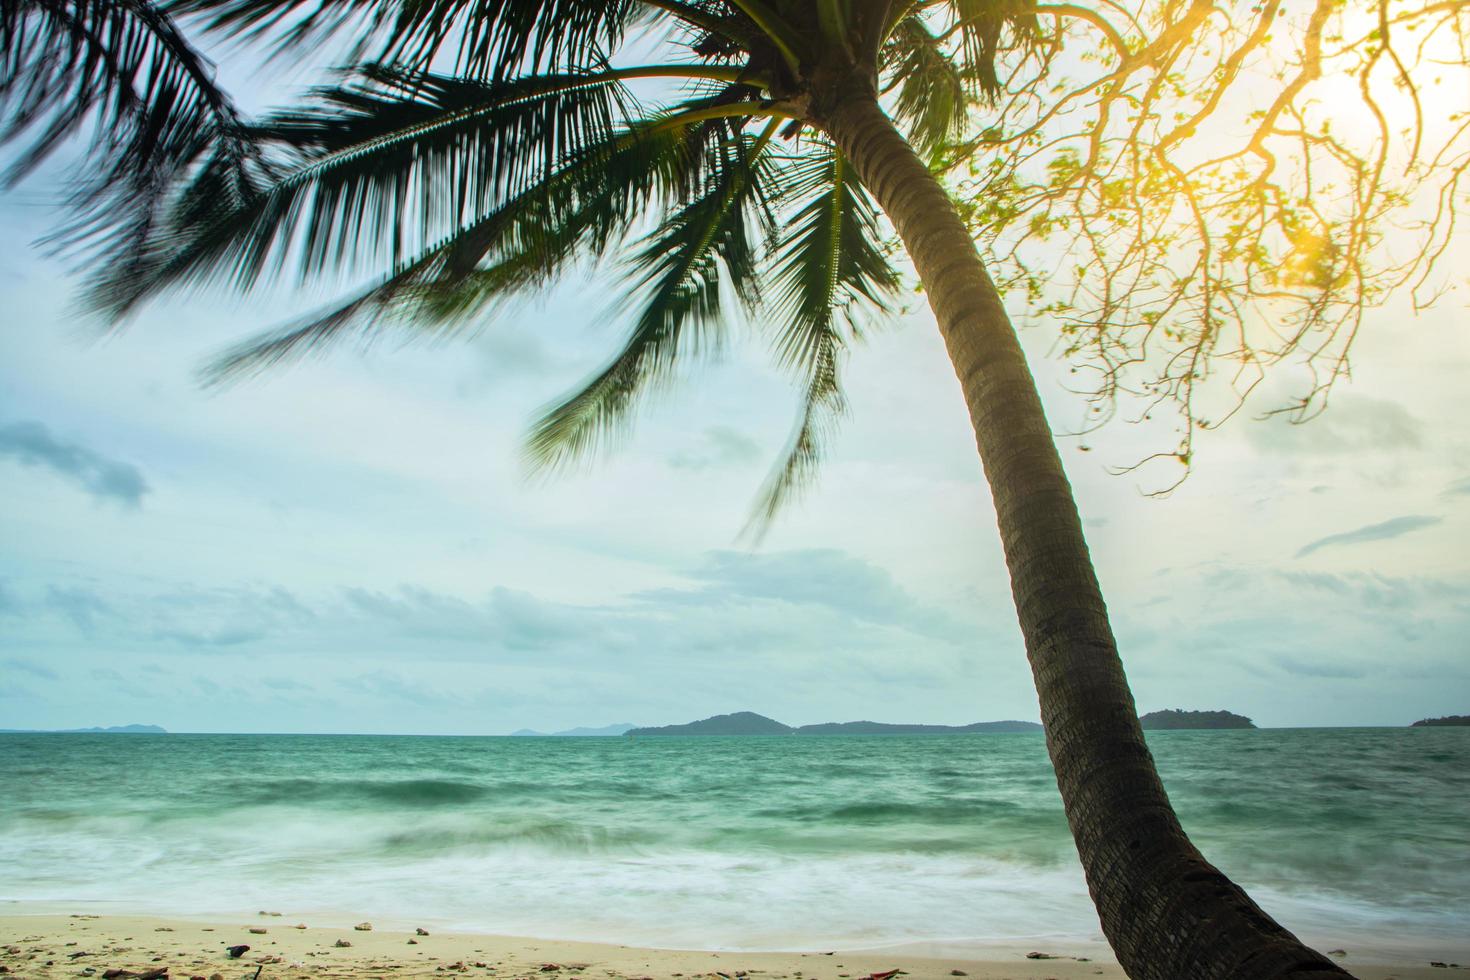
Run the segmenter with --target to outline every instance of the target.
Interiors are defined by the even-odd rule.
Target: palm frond
[[[215,84],[212,65],[181,34],[172,19],[150,0],[8,0],[0,6],[0,144],[22,144],[19,156],[2,177],[8,187],[26,178],[73,137],[92,131],[89,151],[70,176],[70,202],[75,220],[53,238],[60,245],[95,245],[103,255],[124,256],[150,233],[155,212],[172,181],[203,159],[210,159],[217,173],[236,185],[247,180],[257,161],[242,120],[229,97]]]
[[[145,261],[125,275],[113,274],[95,285],[93,304],[116,319],[162,289],[223,276],[242,289],[292,263],[303,279],[365,263],[394,264],[549,178],[566,160],[612,138],[626,99],[617,77],[565,74],[486,84],[440,75],[408,75],[378,66],[363,66],[337,87],[319,89],[311,107],[277,114],[250,130],[259,143],[274,151],[275,180],[256,183],[237,196],[220,195],[221,175],[204,166],[177,199],[166,227],[155,236]]]
[[[786,194],[800,202],[784,225],[784,235],[776,246],[770,278],[773,295],[768,309],[777,328],[776,351],[779,364],[803,378],[803,399],[794,435],[781,461],[775,466],[753,510],[748,528],[759,537],[784,505],[812,483],[824,455],[826,441],[845,409],[839,374],[842,354],[870,316],[892,311],[901,280],[882,251],[877,209],[840,153],[830,144],[818,144],[813,153],[785,173]]]
[[[548,410],[534,426],[527,443],[527,460],[537,469],[555,468],[583,457],[600,446],[626,422],[640,395],[668,380],[682,354],[718,349],[721,342],[720,328],[724,325],[722,291],[727,284],[742,303],[752,307],[757,300],[758,242],[773,230],[765,202],[769,177],[765,154],[776,125],[773,121],[759,136],[746,133],[710,145],[711,175],[699,195],[667,217],[630,259],[641,310],[619,354],[581,389]]]
[[[546,286],[576,258],[601,255],[644,215],[671,200],[685,199],[693,187],[710,188],[721,179],[704,172],[690,159],[691,151],[708,156],[709,144],[689,139],[688,127],[665,125],[661,119],[647,120],[576,153],[549,176],[504,201],[399,267],[343,304],[239,346],[217,361],[209,370],[211,380],[220,381],[255,372],[351,336],[366,337],[388,321],[409,325],[417,332],[456,330],[491,306]]]
[[[406,70],[421,71],[452,59],[455,73],[493,81],[525,74],[546,73],[594,65],[619,44],[629,30],[665,14],[641,0],[482,0],[472,4],[457,0],[172,0],[171,11],[200,21],[207,31],[231,38],[270,42],[276,56],[308,53],[328,43],[347,44],[350,59],[393,63]]]
[[[884,73],[896,90],[893,108],[895,118],[921,153],[933,153],[955,139],[964,123],[969,102],[966,81],[955,62],[919,16],[910,16],[899,23],[883,49]]]
[[[1011,47],[1023,47],[1034,42],[1039,33],[1033,0],[948,0],[945,4],[952,13],[961,41],[956,60],[965,76],[975,80],[983,97],[994,100],[1004,87],[996,68],[997,61],[1004,50]]]

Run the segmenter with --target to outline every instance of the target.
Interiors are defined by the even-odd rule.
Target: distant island
[[[1043,729],[1040,724],[1022,721],[981,722],[963,726],[952,726],[921,724],[897,724],[862,721],[818,724],[794,727],[749,711],[715,716],[685,724],[632,729],[625,734],[635,737],[654,736],[804,735],[819,736],[852,735],[967,734],[1039,732]]]
[[[673,736],[696,735],[712,736],[735,735],[790,735],[795,729],[767,717],[749,711],[715,716],[685,724],[632,729],[625,734],[632,736]]]
[[[1190,711],[1175,709],[1169,709],[1142,714],[1139,719],[1143,730],[1194,730],[1217,729],[1252,729],[1256,727],[1250,718],[1225,711]]]
[[[1453,715],[1438,718],[1424,719],[1413,722],[1410,727],[1470,727],[1470,716],[1462,715]]]
[[[0,734],[168,734],[164,728],[153,725],[146,725],[130,724],[130,725],[63,730],[45,729],[36,730],[8,729],[0,729]]]
[[[990,722],[979,722],[961,726],[951,726],[927,724],[899,724],[862,721],[805,725],[794,730],[796,735],[894,735],[917,734],[997,734],[1042,732],[1044,727],[1038,723],[1014,720],[1003,720]]]
[[[598,728],[578,727],[561,731],[547,733],[529,729],[521,729],[511,733],[512,737],[595,737],[620,736],[638,727],[630,723],[619,723]]]

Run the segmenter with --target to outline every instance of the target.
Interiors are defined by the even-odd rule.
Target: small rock
[[[209,976],[208,980],[224,980],[223,975],[217,972]]]
[[[268,930],[263,927],[252,927],[248,929],[249,934],[262,935],[267,934]]]
[[[298,930],[303,930],[307,929],[307,925],[303,923],[299,923],[292,927]]]
[[[159,967],[140,972],[133,975],[137,980],[167,980],[169,967]]]
[[[344,939],[338,939],[334,944],[335,947],[340,948],[347,948],[352,946],[351,942]]]
[[[540,966],[539,970],[544,973],[553,972],[557,972],[561,970],[561,965],[554,963],[545,963]]]
[[[1041,952],[1033,951],[1026,954],[1026,959],[1039,960],[1047,960],[1060,958],[1057,956],[1052,954]]]
[[[954,969],[949,972],[951,976],[959,977],[968,976],[968,972],[958,969]]]
[[[161,926],[154,929],[155,932],[172,932],[175,930],[171,927]]]
[[[421,927],[416,928],[415,932],[417,936],[428,936],[431,934],[425,929]]]
[[[412,945],[416,945],[418,944],[417,940],[413,938],[409,938],[407,941],[407,944]]]
[[[354,926],[355,931],[371,931],[373,927],[370,922],[363,922]]]
[[[243,944],[228,946],[225,951],[230,959],[238,959],[251,948],[249,945]]]
[[[1327,955],[1337,957],[1344,957],[1347,955],[1344,949],[1338,949],[1328,950]]]

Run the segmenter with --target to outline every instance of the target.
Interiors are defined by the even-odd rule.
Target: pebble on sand
[[[354,926],[355,931],[371,931],[373,927],[370,922],[363,922]]]

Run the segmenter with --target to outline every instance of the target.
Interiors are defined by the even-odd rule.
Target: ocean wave
[[[787,946],[799,940],[866,945],[943,937],[1003,938],[1043,923],[1061,935],[1088,937],[1097,929],[1050,769],[1038,741],[977,738],[648,741],[197,736],[158,740],[146,753],[134,739],[101,740],[86,753],[62,753],[63,741],[18,744],[11,765],[30,772],[0,797],[0,900],[118,903],[111,908],[234,915],[242,909],[349,911],[359,919],[450,925],[508,933],[676,945]],[[1333,928],[1447,937],[1470,935],[1461,897],[1470,885],[1470,838],[1464,831],[1464,801],[1470,793],[1470,744],[1451,732],[1433,740],[1441,760],[1426,759],[1424,739],[1384,732],[1261,732],[1250,738],[1151,739],[1181,820],[1205,851],[1291,928],[1345,940]]]
[[[384,855],[421,856],[453,854],[466,852],[489,853],[498,849],[519,850],[535,850],[553,854],[637,855],[666,839],[659,832],[626,827],[616,828],[559,820],[510,823],[491,823],[467,820],[452,826],[433,826],[387,833],[377,840],[376,846]]]
[[[325,802],[333,802],[371,806],[386,805],[415,808],[457,806],[483,799],[493,791],[491,787],[480,784],[453,780],[421,778],[386,780],[346,779],[330,780],[295,778],[241,784],[227,791],[239,803],[250,805],[315,805]]]

